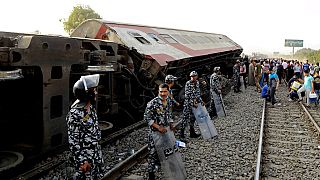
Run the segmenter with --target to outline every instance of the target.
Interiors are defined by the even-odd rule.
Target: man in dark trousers
[[[222,89],[219,77],[220,67],[214,67],[213,73],[210,77],[210,93],[211,97],[210,106],[210,114],[209,114],[212,119],[215,117],[217,117],[217,114],[214,101],[214,93],[217,93],[215,94],[220,95],[221,93],[221,89]]]
[[[160,163],[158,155],[155,147],[155,143],[153,137],[153,133],[157,132],[157,131],[161,133],[166,133],[167,129],[166,128],[170,126],[170,129],[173,130],[173,122],[171,110],[173,102],[172,102],[171,98],[168,97],[169,93],[169,86],[166,84],[161,84],[159,87],[159,92],[158,96],[153,99],[149,102],[148,102],[144,115],[144,119],[147,123],[149,128],[148,129],[148,149],[149,153],[148,158],[148,166],[149,178],[150,180],[154,180],[155,178],[156,166],[160,166]]]
[[[268,71],[269,75],[269,81],[268,85],[269,84],[270,93],[271,105],[272,103],[271,107],[274,107],[275,102],[276,104],[275,95],[277,88],[278,90],[279,84],[279,79],[278,75],[274,72],[273,73],[273,69],[271,66]]]
[[[233,67],[233,80],[234,92],[236,93],[240,92],[240,60],[237,60],[235,65]]]
[[[75,170],[74,179],[98,179],[102,178],[103,174],[103,162],[101,148],[99,142],[101,138],[101,132],[98,125],[98,120],[96,110],[94,106],[96,99],[96,88],[99,82],[99,75],[86,75],[88,76],[83,76],[74,84],[73,91],[74,94],[77,99],[73,104],[66,118],[67,122],[68,132],[68,139],[72,156],[74,160]]]
[[[191,80],[187,81],[185,87],[185,96],[183,114],[183,118],[180,131],[180,138],[181,140],[185,140],[185,128],[187,124],[188,123],[189,123],[190,129],[190,137],[192,138],[196,138],[200,136],[200,134],[196,134],[194,127],[195,119],[194,115],[192,111],[192,107],[197,107],[198,103],[199,104],[205,105],[201,98],[200,87],[199,82],[197,79],[198,75],[196,71],[191,71],[190,76]]]

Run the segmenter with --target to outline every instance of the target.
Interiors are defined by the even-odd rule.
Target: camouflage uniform
[[[234,90],[235,92],[239,92],[240,90],[240,68],[236,63],[233,67],[233,74]]]
[[[164,107],[160,96],[157,96],[149,102],[148,102],[147,106],[145,110],[144,117],[148,125],[148,149],[149,153],[148,158],[148,172],[156,172],[156,165],[160,166],[160,164],[157,153],[155,148],[155,144],[152,136],[153,132],[157,130],[150,126],[154,123],[154,122],[161,126],[166,127],[170,126],[168,124],[173,122],[172,117],[171,110],[172,106],[172,102],[171,98],[167,97],[167,105]]]
[[[177,104],[178,103],[173,96],[173,90],[171,89],[169,89],[169,96],[167,97],[170,97],[171,101],[173,104]]]
[[[183,118],[181,126],[181,131],[184,131],[187,123],[188,123],[188,119],[189,121],[190,128],[194,128],[195,117],[194,116],[192,111],[192,107],[193,107],[195,103],[197,103],[199,104],[203,102],[201,98],[201,95],[199,82],[197,79],[195,83],[192,82],[192,80],[188,80],[185,86],[185,96],[183,114]]]
[[[74,176],[75,179],[82,179],[86,177],[88,179],[98,179],[102,177],[102,171],[103,161],[101,149],[99,142],[101,138],[101,132],[98,126],[98,120],[95,108],[90,104],[90,112],[87,111],[85,107],[85,103],[75,102],[66,118],[67,122],[70,148],[74,160],[76,172]],[[79,171],[80,166],[84,161],[88,161],[91,166],[90,172],[85,174],[80,170]]]
[[[221,88],[220,80],[218,75],[217,73],[213,73],[210,77],[210,92],[211,96],[210,107],[210,116],[212,117],[217,115],[215,107],[214,98],[214,93],[218,95],[220,94],[219,91]]]

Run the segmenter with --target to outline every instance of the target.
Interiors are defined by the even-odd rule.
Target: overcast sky
[[[297,39],[304,40],[304,47],[311,48],[316,50],[320,49],[320,0],[199,0],[195,1],[167,0],[156,1],[150,0],[115,0],[111,1],[97,0],[17,0],[6,0],[1,2],[0,21],[0,31],[25,32],[33,32],[38,30],[43,34],[56,34],[67,35],[63,29],[63,24],[58,20],[63,18],[67,19],[75,5],[88,5],[104,19],[110,21],[156,26],[207,32],[224,34],[243,47],[245,53],[250,54],[254,52],[270,53],[277,52],[288,54],[293,51],[291,47],[284,47],[284,39]]]

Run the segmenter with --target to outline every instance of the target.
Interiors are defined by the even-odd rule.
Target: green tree
[[[101,16],[98,14],[88,6],[80,5],[78,5],[73,8],[73,9],[67,20],[64,19],[63,22],[64,30],[69,34],[79,25],[84,21],[88,19],[101,19]],[[60,21],[62,21],[61,19]]]
[[[319,62],[320,58],[320,50],[315,50],[308,48],[304,48],[299,50],[295,53],[295,57],[297,57],[297,59],[302,60],[308,59],[310,63],[314,63]]]

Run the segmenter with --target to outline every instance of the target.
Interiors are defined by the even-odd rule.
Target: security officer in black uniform
[[[171,109],[173,104],[172,99],[168,97],[169,93],[169,86],[166,84],[161,84],[159,87],[159,93],[157,97],[148,102],[147,106],[145,110],[144,117],[148,125],[148,149],[149,153],[148,158],[148,165],[149,179],[151,180],[155,179],[156,165],[160,166],[160,164],[156,149],[155,148],[155,144],[153,138],[153,133],[157,131],[161,133],[166,133],[167,129],[166,128],[170,126],[170,130],[174,130]]]
[[[221,67],[214,67],[213,73],[210,77],[210,93],[211,97],[210,106],[210,114],[211,118],[213,118],[217,116],[217,114],[214,101],[214,93],[218,95],[222,94],[221,93],[221,85],[219,76],[220,68]]]
[[[195,119],[194,115],[192,111],[192,107],[197,107],[198,103],[199,104],[205,105],[201,97],[199,81],[197,79],[198,75],[196,71],[191,71],[190,76],[191,80],[187,81],[185,87],[185,97],[183,113],[183,118],[180,131],[180,139],[185,142],[185,135],[184,133],[187,123],[189,123],[190,129],[190,137],[192,138],[196,138],[200,136],[201,136],[201,134],[197,134],[195,131],[194,127]]]
[[[96,88],[98,85],[99,79],[99,75],[86,75],[88,76],[83,76],[74,84],[73,91],[74,94],[77,99],[73,104],[66,118],[67,122],[68,132],[68,139],[71,152],[74,161],[75,171],[76,171],[72,179],[100,179],[103,175],[103,161],[101,149],[99,142],[101,138],[101,132],[98,125],[98,120],[96,110],[94,106],[96,99]]]

